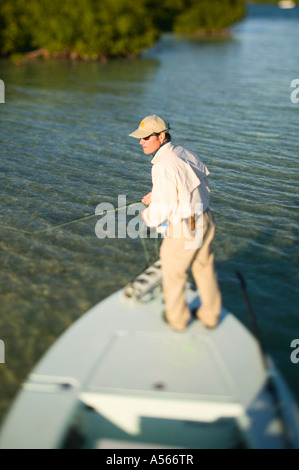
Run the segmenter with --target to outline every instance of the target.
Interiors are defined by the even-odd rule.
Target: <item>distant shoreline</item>
[[[51,52],[45,48],[40,48],[34,50],[22,53],[16,53],[9,56],[0,56],[0,59],[8,59],[17,65],[28,62],[39,60],[57,59],[58,60],[68,60],[71,62],[95,62],[106,63],[106,62],[118,59],[131,59],[138,58],[142,53],[135,55],[131,53],[124,54],[117,56],[111,56],[103,54],[92,56],[85,55],[66,49],[61,51]],[[191,34],[185,33],[174,33],[176,36],[184,38],[199,38],[204,40],[229,38],[231,37],[231,33],[229,29],[224,29],[222,30],[199,30]]]

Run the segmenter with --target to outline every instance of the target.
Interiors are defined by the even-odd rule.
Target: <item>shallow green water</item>
[[[163,114],[170,121],[173,140],[198,152],[211,171],[212,208],[216,218],[217,230],[214,245],[218,275],[225,305],[249,326],[247,312],[235,271],[239,269],[245,278],[264,344],[273,355],[299,400],[298,376],[299,366],[290,361],[290,342],[299,336],[298,305],[298,139],[299,105],[291,102],[291,81],[299,76],[299,54],[298,45],[299,17],[298,8],[285,12],[272,7],[253,9],[253,15],[234,27],[232,39],[204,41],[166,36],[138,60],[97,63],[39,62],[15,66],[6,61],[0,61],[0,77],[5,83],[5,104],[0,104],[1,194],[0,231],[1,266],[0,317],[0,338],[5,342],[5,364],[0,364],[0,383],[1,389],[0,418],[4,414],[22,381],[39,358],[65,329],[97,302],[120,288],[146,265],[148,257],[154,261],[157,247],[153,240],[145,240],[146,252],[140,239],[97,239],[94,228],[99,217],[93,215],[99,202],[108,202],[117,207],[118,195],[126,195],[127,203],[138,201],[150,188],[150,159],[142,154],[137,141],[127,137],[146,114]],[[69,222],[90,215],[81,221]]]

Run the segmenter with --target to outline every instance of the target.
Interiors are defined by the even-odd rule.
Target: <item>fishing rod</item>
[[[0,228],[21,233],[28,235],[45,233],[53,230],[67,226],[74,223],[89,219],[98,215],[100,215],[96,213],[92,213],[82,217],[78,217],[67,222],[62,223],[49,227],[43,229],[30,231],[4,225],[0,224]],[[140,237],[147,265],[148,268],[151,264],[150,256],[147,249],[145,242],[142,237]],[[113,212],[116,212],[129,206],[134,204],[141,203],[140,201],[135,201],[120,207],[106,211],[106,214]],[[155,252],[156,259],[159,255],[157,241],[155,243]]]
[[[98,215],[100,215],[96,213],[92,213],[82,217],[78,217],[67,222],[62,223],[49,227],[43,229],[30,231],[4,225],[0,224],[0,228],[21,233],[28,235],[34,234],[38,234],[51,231],[60,228],[67,226],[74,223],[89,219]],[[147,267],[151,266],[151,261],[145,242],[142,237],[140,237],[147,263]],[[116,207],[115,209],[107,210],[106,214],[113,212],[116,212],[120,210],[128,207],[131,205],[141,203],[141,201],[135,201],[120,207]],[[156,258],[159,256],[157,243],[155,243]]]
[[[246,282],[242,275],[239,271],[236,271],[236,274],[240,282],[244,298],[246,304],[253,330],[255,336],[259,346],[262,361],[267,378],[266,386],[269,391],[273,396],[275,408],[280,419],[282,424],[283,432],[283,437],[286,447],[290,449],[293,448],[288,428],[279,397],[279,393],[273,377],[273,374],[268,364],[266,353],[259,331],[256,319],[250,300],[246,287]]]
[[[27,234],[37,234],[53,230],[59,228],[64,227],[71,224],[85,220],[90,218],[95,217],[100,214],[94,213],[92,213],[85,216],[76,218],[70,221],[59,224],[49,227],[43,229],[30,231],[26,230],[24,230],[0,224],[0,228]],[[129,206],[135,204],[140,203],[140,201],[135,201],[121,207],[117,207],[114,209],[109,210],[111,211],[106,211],[106,213],[116,212]]]

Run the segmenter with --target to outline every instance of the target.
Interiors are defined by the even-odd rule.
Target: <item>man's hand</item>
[[[141,202],[146,205],[149,205],[151,202],[151,192],[150,192],[142,198]]]

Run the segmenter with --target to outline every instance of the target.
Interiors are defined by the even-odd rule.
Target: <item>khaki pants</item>
[[[189,238],[184,235],[179,238],[172,238],[170,226],[170,237],[163,240],[160,251],[160,257],[162,265],[162,283],[166,312],[166,319],[173,328],[180,331],[185,329],[190,319],[190,312],[186,303],[185,292],[185,287],[188,276],[188,269],[191,267],[192,274],[198,290],[201,303],[200,307],[196,313],[197,317],[205,326],[210,327],[216,326],[221,310],[221,306],[222,300],[218,285],[217,276],[214,269],[214,256],[211,250],[211,245],[215,232],[215,226],[213,216],[210,210],[206,210],[203,215],[203,242],[201,247],[187,248],[194,238]]]

